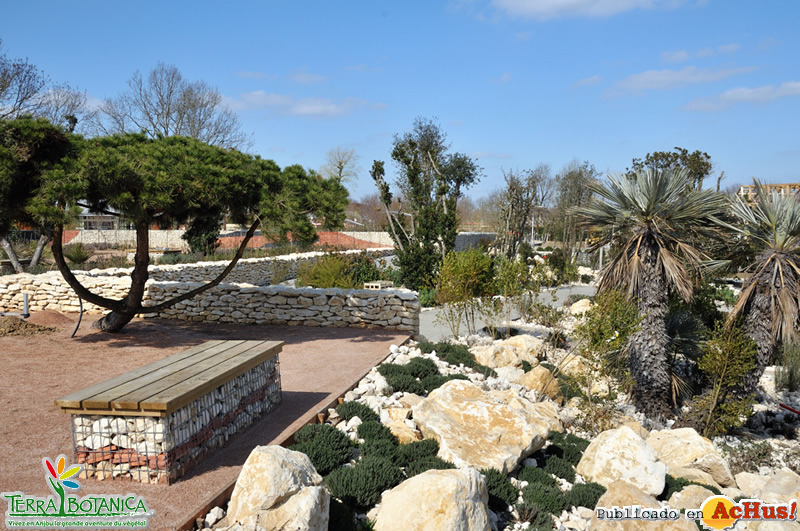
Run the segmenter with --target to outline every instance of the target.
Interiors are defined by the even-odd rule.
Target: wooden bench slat
[[[162,367],[168,366],[181,360],[211,348],[223,342],[223,340],[212,340],[192,347],[174,355],[123,374],[105,381],[98,383],[55,400],[55,404],[62,408],[79,409],[82,407],[81,402],[88,397],[101,393],[109,389],[149,373]]]
[[[188,366],[172,372],[165,376],[157,379],[147,379],[140,381],[141,385],[133,391],[123,396],[119,396],[111,401],[111,407],[115,409],[165,409],[161,407],[144,407],[144,401],[150,397],[168,390],[176,385],[193,378],[204,371],[232,358],[236,360],[238,356],[253,349],[257,350],[263,341],[245,341],[219,352],[215,355]]]
[[[111,403],[121,397],[127,396],[152,382],[159,380],[181,369],[192,366],[198,362],[216,355],[221,352],[245,342],[241,341],[220,341],[206,349],[196,351],[187,356],[180,356],[171,363],[155,368],[151,371],[139,375],[119,385],[104,390],[94,395],[87,395],[81,402],[81,407],[88,409],[109,409]],[[141,369],[154,368],[148,365]],[[137,405],[127,409],[137,409]],[[172,360],[171,356],[164,360]]]
[[[275,341],[269,341],[258,347],[222,362],[183,382],[141,402],[140,406],[145,409],[155,410],[160,409],[170,412],[178,409],[261,363],[277,355],[282,350],[283,342]]]

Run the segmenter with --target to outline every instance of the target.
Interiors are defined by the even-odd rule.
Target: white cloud
[[[734,53],[740,49],[740,45],[736,43],[730,43],[730,44],[718,46],[717,51],[721,53]]]
[[[245,79],[273,79],[276,77],[273,75],[269,75],[264,72],[258,71],[237,71],[236,74],[237,77]]]
[[[597,84],[602,82],[602,77],[598,75],[594,75],[580,80],[571,85],[572,88]]]
[[[470,157],[478,159],[507,159],[511,158],[512,154],[505,152],[494,152],[486,150],[477,151],[470,153]]]
[[[686,3],[686,0],[492,0],[491,4],[511,16],[544,20],[553,18],[579,16],[584,17],[599,17],[613,15],[637,9],[674,8]]]
[[[698,68],[694,66],[688,66],[678,70],[651,70],[632,75],[618,82],[617,87],[624,89],[636,91],[649,90],[663,90],[679,88],[688,85],[715,82],[735,75],[752,71],[755,67],[743,67],[719,69]]]
[[[691,111],[707,112],[725,109],[737,103],[765,103],[788,97],[795,97],[800,96],[800,81],[787,81],[778,86],[770,85],[752,88],[740,87],[730,89],[714,97],[708,98],[699,98],[691,101],[684,108]]]
[[[498,81],[499,83],[504,84],[508,82],[512,79],[512,73],[510,72],[505,72],[499,77]]]
[[[662,53],[661,57],[664,62],[671,63],[684,62],[690,59],[690,54],[685,50],[676,50]]]
[[[361,107],[368,106],[373,109],[383,109],[383,104],[370,104],[364,100],[356,98],[349,98],[338,101],[327,98],[312,97],[300,98],[284,94],[269,93],[260,90],[243,94],[235,99],[227,99],[226,103],[233,109],[237,111],[262,110],[270,110],[285,115],[312,117],[333,117],[347,115],[355,109]]]
[[[324,76],[308,72],[307,68],[303,67],[296,70],[290,75],[290,79],[298,83],[303,84],[314,84],[322,82],[328,79]]]

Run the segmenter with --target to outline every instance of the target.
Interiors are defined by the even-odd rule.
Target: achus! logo
[[[54,463],[49,458],[43,458],[42,462],[46,479],[53,495],[45,497],[28,496],[21,492],[2,493],[2,497],[8,501],[8,508],[6,512],[6,526],[10,528],[89,527],[147,527],[148,519],[155,513],[148,509],[144,499],[134,494],[118,495],[89,495],[82,497],[67,494],[67,490],[78,490],[81,486],[74,478],[80,474],[83,465],[67,466],[67,458],[61,454]]]

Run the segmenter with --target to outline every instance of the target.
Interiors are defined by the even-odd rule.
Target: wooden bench
[[[170,482],[181,476],[205,454],[224,445],[230,437],[276,406],[281,398],[278,356],[284,343],[273,341],[216,340],[207,342],[63,397],[54,402],[65,412],[72,415],[72,429],[76,462],[84,464],[84,476],[102,479],[126,477],[148,482]]]

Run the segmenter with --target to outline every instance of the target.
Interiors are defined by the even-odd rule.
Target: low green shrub
[[[545,463],[544,470],[571,483],[574,483],[576,472],[572,464],[565,459],[554,455],[554,456],[549,457]]]
[[[508,506],[512,505],[516,502],[519,492],[506,475],[495,469],[484,469],[479,472],[484,475],[489,496],[489,507],[496,512],[507,510]]]
[[[363,283],[384,279],[384,271],[375,263],[375,259],[364,250],[360,253],[355,255],[348,255],[348,272],[356,287],[363,287]]]
[[[526,373],[532,370],[533,367],[531,365],[527,360],[522,360],[521,362],[521,366],[522,370]]]
[[[384,376],[388,384],[394,392],[401,392],[412,393],[423,396],[426,394],[426,390],[423,384],[418,380],[409,374],[405,373],[398,374],[391,374],[387,376],[385,374]]]
[[[317,288],[336,288],[351,289],[356,287],[356,283],[350,271],[350,261],[346,256],[337,254],[330,254],[322,257],[317,260],[303,263],[298,268],[295,284],[297,287],[310,286]]]
[[[337,406],[336,410],[340,417],[347,421],[354,417],[358,417],[362,422],[373,421],[379,421],[379,417],[377,413],[368,406],[359,402],[351,401],[346,401]]]
[[[427,457],[422,457],[408,464],[404,469],[405,475],[409,478],[431,469],[439,470],[454,469],[455,465],[436,456],[425,456]]]
[[[63,256],[67,258],[72,264],[82,264],[88,261],[92,254],[82,243],[77,243],[64,247]]]
[[[415,441],[411,443],[398,446],[398,451],[404,463],[406,464],[428,457],[435,457],[439,450],[439,443],[434,439],[424,439],[420,441]]]
[[[525,505],[529,507],[539,507],[550,514],[559,515],[562,510],[566,509],[566,499],[563,492],[559,488],[538,483],[532,483],[522,489],[522,495]]]
[[[535,504],[531,505],[524,503],[516,506],[519,516],[520,522],[527,522],[531,524],[527,529],[529,531],[550,531],[554,528],[552,514]]]
[[[309,457],[318,473],[324,476],[349,459],[352,453],[354,446],[351,440],[341,431],[328,424],[310,424],[300,429],[295,435],[296,444],[292,445],[290,449],[304,453]]]
[[[550,444],[547,448],[548,454],[562,458],[573,466],[577,466],[585,449],[589,446],[589,441],[581,438],[571,433],[565,434],[553,431],[548,438]]]
[[[529,310],[530,315],[533,320],[540,325],[551,328],[556,328],[559,324],[564,316],[558,309],[542,302],[536,301],[531,303]]]
[[[452,380],[469,380],[469,378],[461,374],[455,374],[453,375],[431,375],[424,378],[421,382],[428,393],[436,389],[445,383]]]
[[[589,284],[594,280],[594,276],[589,274],[584,274],[580,275],[580,280],[582,283]]]
[[[572,507],[586,507],[591,509],[595,509],[598,499],[608,490],[598,483],[590,482],[589,483],[575,484],[570,491],[566,494],[567,506]]]
[[[325,483],[332,496],[339,499],[353,509],[362,510],[373,506],[379,501],[382,492],[395,486],[403,480],[403,474],[400,468],[387,459],[373,456],[367,456],[360,460],[354,467],[340,467],[329,474],[325,479]]]
[[[420,357],[414,357],[404,366],[407,372],[414,377],[421,379],[431,375],[439,375],[439,370],[435,362],[431,359]]]
[[[387,439],[377,438],[375,439],[366,439],[359,447],[359,451],[362,457],[374,456],[386,459],[401,467],[403,463],[398,450],[398,445],[396,441],[391,441]]]
[[[523,467],[518,474],[518,479],[521,481],[525,481],[531,484],[538,484],[553,487],[557,487],[559,482],[550,474],[541,468],[535,467]]]
[[[436,306],[437,292],[434,288],[421,287],[419,291],[419,298],[420,306],[425,308],[430,307]]]
[[[463,365],[486,376],[496,376],[495,370],[477,363],[474,356],[465,345],[458,345],[445,342],[434,343],[423,342],[418,345],[421,350],[426,353],[435,352],[437,357],[449,364],[455,366]]]
[[[359,425],[357,429],[358,437],[364,439],[365,441],[376,440],[384,440],[389,441],[396,445],[398,444],[396,437],[392,433],[390,429],[386,426],[377,421],[367,421]]]

